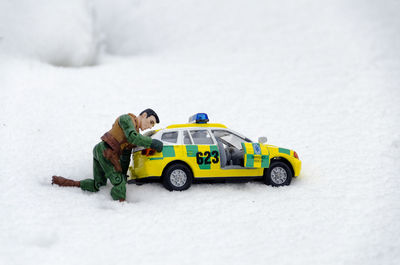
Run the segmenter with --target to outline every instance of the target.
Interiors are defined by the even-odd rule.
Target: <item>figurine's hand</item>
[[[150,148],[154,149],[158,152],[161,152],[163,148],[163,142],[160,141],[156,139],[152,139],[152,144],[151,142]]]

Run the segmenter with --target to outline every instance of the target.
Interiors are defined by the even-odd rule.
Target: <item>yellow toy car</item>
[[[300,175],[301,163],[296,151],[265,144],[266,138],[262,136],[257,144],[244,136],[229,129],[224,125],[216,123],[208,123],[208,116],[204,113],[197,113],[189,118],[189,123],[172,125],[164,129],[154,131],[149,134],[153,139],[161,140],[164,144],[162,152],[157,152],[152,149],[135,149],[133,155],[133,163],[130,167],[128,181],[130,183],[140,183],[160,179],[166,189],[182,191],[188,189],[193,181],[214,179],[223,180],[249,180],[258,179],[269,185],[276,186],[289,185],[293,177]]]

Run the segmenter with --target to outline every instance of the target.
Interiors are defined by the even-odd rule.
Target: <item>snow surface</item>
[[[90,1],[2,0],[0,4],[0,162],[0,264],[322,264],[400,264],[400,244],[400,162],[400,4],[397,0],[378,1],[254,0],[174,1],[102,0]],[[84,192],[78,189],[55,187],[50,184],[50,177],[55,174],[76,179],[91,177],[92,148],[118,115],[129,112],[138,113],[146,107],[152,107],[160,114],[161,122],[158,128],[185,121],[194,112],[207,112],[213,122],[221,122],[254,140],[261,136],[268,136],[268,143],[297,150],[303,165],[302,174],[287,187],[274,188],[255,182],[240,184],[198,184],[183,192],[168,192],[159,184],[127,185],[127,203],[114,202],[109,194],[110,184],[97,193]]]

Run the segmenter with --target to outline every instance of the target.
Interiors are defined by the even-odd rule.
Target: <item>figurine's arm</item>
[[[128,114],[126,114],[119,117],[119,124],[123,131],[126,137],[128,142],[135,145],[142,146],[147,148],[151,146],[152,140],[150,137],[144,136],[138,133],[136,130],[131,118]]]

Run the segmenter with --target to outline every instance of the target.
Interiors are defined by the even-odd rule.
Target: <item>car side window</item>
[[[192,137],[194,144],[214,144],[213,140],[211,137],[211,136],[207,130],[191,130],[190,133],[191,137]]]
[[[242,149],[241,143],[244,142],[251,142],[247,139],[244,139],[228,131],[224,130],[213,130],[214,137],[216,138],[218,142],[221,141],[224,145],[225,146],[231,146],[236,148],[240,150]]]
[[[161,140],[166,142],[173,143],[177,143],[178,136],[178,132],[176,131],[174,132],[166,132],[162,134]]]
[[[189,133],[186,131],[184,131],[183,134],[183,138],[184,144],[192,144],[192,142],[190,138]]]

